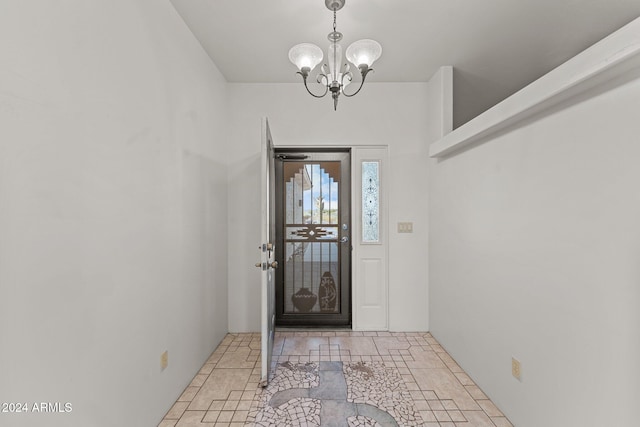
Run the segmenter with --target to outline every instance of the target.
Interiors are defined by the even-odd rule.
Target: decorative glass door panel
[[[314,325],[346,325],[350,323],[349,281],[350,263],[349,185],[348,152],[328,153],[280,154],[276,173],[277,191],[276,196],[280,209],[278,232],[281,250],[276,255],[282,267],[277,278],[276,305],[278,323],[297,326]]]

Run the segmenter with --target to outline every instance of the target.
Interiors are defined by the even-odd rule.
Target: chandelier
[[[325,0],[325,4],[328,9],[333,11],[333,31],[329,33],[327,37],[330,43],[328,48],[327,57],[328,64],[323,64],[315,80],[324,87],[324,92],[320,94],[314,94],[307,85],[307,79],[312,70],[323,60],[323,52],[321,48],[311,43],[305,43],[297,44],[289,50],[289,60],[300,69],[297,73],[301,75],[306,89],[309,94],[317,98],[321,98],[331,92],[335,111],[337,108],[338,99],[341,93],[347,97],[355,96],[361,89],[369,72],[373,70],[371,66],[381,55],[383,49],[377,41],[369,39],[358,40],[350,45],[346,50],[346,59],[360,70],[361,78],[360,85],[356,91],[350,94],[343,89],[352,81],[353,77],[349,64],[342,65],[342,47],[338,42],[342,40],[343,34],[336,30],[336,14],[344,5],[346,0]]]

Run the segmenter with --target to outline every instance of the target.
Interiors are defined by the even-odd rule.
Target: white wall
[[[260,117],[268,116],[276,146],[307,146],[311,147],[332,146],[388,145],[390,154],[389,189],[390,206],[389,325],[392,330],[427,330],[427,271],[425,263],[427,240],[427,208],[425,165],[427,161],[426,126],[423,120],[426,114],[426,83],[399,84],[368,83],[356,97],[339,99],[338,112],[334,112],[331,98],[315,99],[308,95],[301,84],[229,84],[230,127],[229,168],[229,327],[231,331],[259,331],[259,271],[253,266],[258,258],[259,230],[259,197]],[[397,221],[414,221],[414,234],[397,234]]]
[[[609,426],[628,427],[637,425],[636,406],[640,400],[639,371],[640,235],[640,153],[638,112],[640,108],[640,79],[600,93],[593,92],[573,105],[555,108],[478,146],[430,164],[430,325],[432,333],[518,427],[559,426]],[[522,382],[511,377],[511,356],[522,362]]]
[[[427,88],[428,96],[428,107],[427,115],[425,119],[428,127],[428,143],[435,142],[452,131],[453,127],[453,66],[442,66],[431,77],[428,82]]]
[[[227,331],[226,222],[226,166],[219,160],[226,144],[226,82],[167,1],[148,0],[96,2],[70,0],[62,1],[0,2],[0,402],[70,402],[71,414],[0,414],[0,426],[155,426]],[[160,354],[169,350],[169,368],[160,372]]]

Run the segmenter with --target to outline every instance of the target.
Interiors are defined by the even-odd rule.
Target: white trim
[[[633,71],[637,73],[640,66],[640,17],[626,26],[597,43],[508,98],[442,138],[430,146],[429,153],[430,157],[444,157],[472,144],[486,141],[494,134],[562,102],[571,99],[576,102],[579,95],[605,82],[615,79]]]

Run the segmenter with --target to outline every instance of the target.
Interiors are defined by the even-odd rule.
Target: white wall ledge
[[[630,72],[640,70],[640,17],[633,21],[506,99],[432,144],[429,150],[430,157],[435,158],[446,157],[464,148],[487,139],[493,134],[497,133],[553,106],[572,98],[606,82],[616,79]]]

